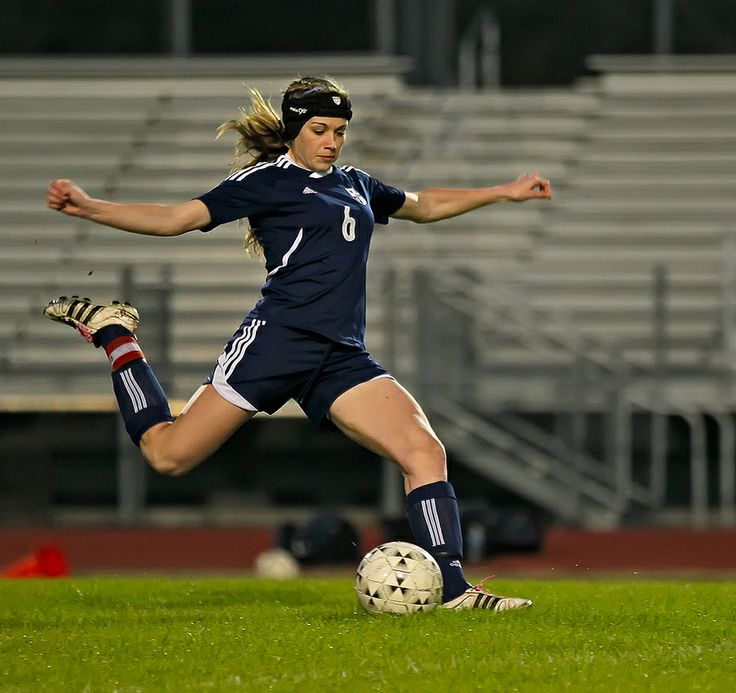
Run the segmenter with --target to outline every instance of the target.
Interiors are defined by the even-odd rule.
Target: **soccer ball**
[[[371,614],[389,613],[402,614],[432,611],[442,600],[442,575],[438,564],[430,554],[420,547],[407,542],[395,541],[380,545],[366,554],[358,566],[355,584],[356,594],[361,605]]]
[[[254,566],[256,573],[259,577],[271,579],[282,580],[291,579],[297,577],[300,571],[299,565],[290,552],[280,548],[273,548],[260,553],[257,557]]]

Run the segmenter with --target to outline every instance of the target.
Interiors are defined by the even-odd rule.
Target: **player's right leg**
[[[43,311],[47,318],[73,326],[90,342],[104,349],[111,363],[113,388],[126,428],[134,443],[139,446],[152,467],[162,473],[176,475],[185,473],[208,457],[243,424],[253,416],[256,412],[244,410],[226,401],[209,384],[200,388],[175,421],[171,414],[168,401],[154,373],[145,360],[134,333],[139,323],[138,312],[132,305],[115,302],[107,305],[93,304],[89,299],[72,296],[51,301]]]
[[[480,584],[473,586],[467,583],[462,566],[463,542],[458,504],[453,487],[447,480],[445,451],[418,402],[393,378],[379,377],[359,384],[344,392],[333,401],[329,410],[331,421],[351,439],[385,458],[397,462],[405,478],[407,517],[415,541],[435,558],[443,575],[443,608],[456,610],[473,609],[487,609],[495,612],[526,608],[531,605],[531,600],[492,594]]]

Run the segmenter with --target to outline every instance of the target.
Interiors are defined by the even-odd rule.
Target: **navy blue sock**
[[[130,331],[121,325],[113,324],[99,329],[93,336],[93,344],[97,347],[105,347],[113,341],[120,337],[132,337],[133,335]]]
[[[95,345],[104,349],[111,364],[113,389],[127,431],[135,445],[139,446],[142,435],[155,424],[173,420],[165,393],[152,370],[146,361],[136,339],[130,331],[119,325],[110,325],[99,330],[93,337]]]
[[[153,371],[144,359],[140,358],[112,372],[113,388],[126,429],[134,444],[139,446],[142,435],[155,424],[174,421],[166,396]]]
[[[443,578],[443,601],[446,602],[456,597],[468,588],[469,584],[465,578],[462,568],[463,542],[457,501],[452,485],[444,481],[439,481],[416,488],[409,493],[406,498],[408,521],[417,544],[429,552],[436,560],[441,570]]]

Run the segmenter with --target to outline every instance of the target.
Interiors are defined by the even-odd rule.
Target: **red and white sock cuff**
[[[131,336],[122,336],[115,339],[104,347],[106,353],[109,359],[113,371],[120,369],[123,366],[132,361],[138,359],[144,359],[144,355],[135,337]]]

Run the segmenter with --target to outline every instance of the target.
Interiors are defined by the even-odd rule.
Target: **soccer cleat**
[[[137,309],[129,303],[122,303],[116,300],[107,305],[93,304],[89,298],[71,297],[62,296],[49,302],[43,311],[44,315],[50,319],[72,326],[83,335],[88,342],[92,343],[94,334],[101,328],[111,325],[119,325],[134,333],[139,324],[139,315]]]
[[[479,583],[470,587],[457,597],[443,604],[442,607],[448,609],[460,610],[477,609],[487,609],[495,612],[499,612],[529,608],[532,604],[532,601],[528,599],[499,596],[493,594],[484,588],[484,582],[489,578],[486,578]]]

